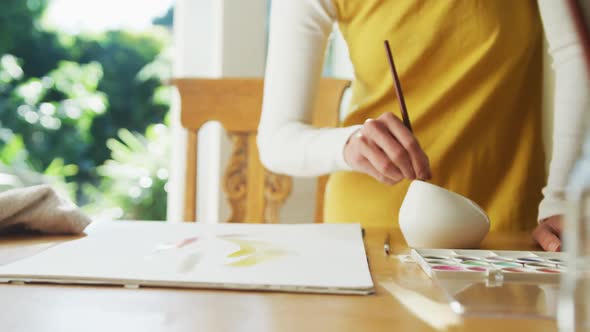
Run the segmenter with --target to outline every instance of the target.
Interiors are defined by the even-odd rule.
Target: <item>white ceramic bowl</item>
[[[477,248],[489,230],[490,224],[486,213],[475,203],[467,198],[438,186],[423,181],[415,180],[411,184],[402,203],[399,213],[399,224],[403,235],[410,247],[419,248],[454,248],[458,249]]]

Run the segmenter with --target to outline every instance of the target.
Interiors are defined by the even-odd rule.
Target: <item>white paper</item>
[[[213,224],[134,222],[97,222],[89,227],[86,237],[61,244],[28,258],[0,267],[0,278],[4,281],[41,281],[45,282],[137,285],[206,288],[252,289],[287,291],[304,291],[334,293],[371,293],[373,286],[359,224],[302,224],[298,225],[262,224]]]

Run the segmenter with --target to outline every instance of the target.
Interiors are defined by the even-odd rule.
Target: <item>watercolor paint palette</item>
[[[491,272],[502,274],[504,280],[542,282],[559,282],[560,273],[564,273],[567,265],[563,253],[556,253],[529,251],[474,250],[425,249],[413,249],[411,255],[429,277],[472,279],[487,278]]]

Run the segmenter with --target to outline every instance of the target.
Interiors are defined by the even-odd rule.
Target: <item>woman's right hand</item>
[[[397,117],[388,111],[376,119],[368,119],[363,126],[350,137],[344,148],[344,157],[347,163],[356,171],[368,174],[383,183],[391,185],[398,183],[405,178],[426,180],[431,178],[431,172],[428,158],[413,134],[409,131]]]

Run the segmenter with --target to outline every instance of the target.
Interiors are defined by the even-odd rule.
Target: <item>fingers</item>
[[[417,177],[408,153],[404,148],[394,137],[384,123],[369,118],[365,123],[362,130],[363,135],[369,138],[384,152],[391,163],[394,166],[400,170],[405,178],[414,179]]]
[[[374,120],[372,119],[367,120],[360,130],[351,135],[344,148],[344,157],[347,163],[354,169],[368,174],[380,181],[389,184],[397,183],[405,178],[426,180],[431,178],[431,172],[428,158],[411,132],[392,113],[387,113]]]
[[[432,175],[431,174],[430,166],[428,158],[413,134],[406,128],[400,120],[391,113],[387,112],[380,116],[378,119],[382,121],[387,127],[389,131],[407,152],[409,156],[414,171],[418,178],[422,180],[430,179]]]
[[[545,225],[555,234],[559,236],[562,234],[562,225],[563,225],[561,216],[554,216],[547,219],[542,223]]]
[[[385,184],[392,185],[393,185],[398,182],[391,179],[385,176],[378,171],[371,163],[368,159],[364,159],[359,161],[359,170],[371,176],[377,180]]]
[[[537,226],[537,227],[533,233],[533,237],[537,242],[544,250],[553,252],[561,250],[561,241],[557,234],[555,233],[553,227],[555,226],[551,226],[546,222],[545,222]]]
[[[362,148],[365,159],[361,161],[361,166],[368,170],[366,171],[379,181],[394,184],[402,180],[403,176],[399,169],[396,166],[376,144],[366,136],[359,136],[361,150]],[[377,176],[372,175],[376,171],[379,175]],[[368,165],[364,162],[366,161],[370,164]],[[384,181],[389,180],[391,181]]]

